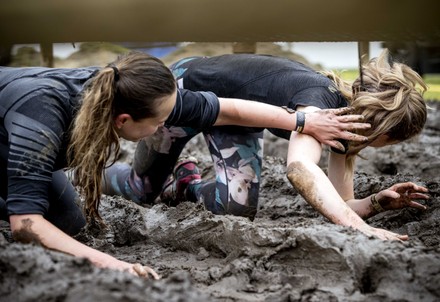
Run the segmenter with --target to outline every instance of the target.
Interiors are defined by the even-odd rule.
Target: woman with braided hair
[[[260,124],[292,130],[296,127],[296,118],[280,108],[260,103],[237,99],[219,98],[211,92],[194,92],[177,88],[175,80],[170,70],[158,59],[143,53],[134,52],[124,55],[105,68],[92,67],[67,69],[47,68],[0,68],[0,219],[9,221],[14,241],[31,242],[78,257],[85,257],[97,266],[127,271],[140,276],[157,275],[150,267],[125,262],[80,243],[70,236],[77,234],[88,220],[102,221],[99,214],[102,173],[113,153],[118,151],[120,138],[137,141],[153,134],[165,124],[200,129],[221,125],[234,124],[245,126]],[[337,110],[310,115],[304,131],[335,147],[337,138],[364,140],[363,136],[350,133],[345,130],[368,127],[358,115],[338,116],[347,110]],[[84,215],[77,203],[78,195],[62,170],[68,167],[72,169],[75,181],[84,197]]]
[[[354,159],[360,150],[368,146],[379,147],[404,141],[420,133],[426,121],[427,109],[421,93],[427,88],[420,76],[406,65],[389,62],[388,52],[384,51],[379,57],[372,60],[362,68],[362,76],[351,85],[332,73],[319,73],[300,63],[279,57],[249,54],[234,54],[211,57],[191,57],[180,60],[171,67],[180,87],[194,91],[202,90],[214,92],[217,96],[247,99],[278,106],[297,115],[296,132],[269,127],[269,131],[282,138],[290,140],[287,161],[287,177],[306,201],[332,222],[357,229],[368,235],[374,235],[383,239],[406,240],[407,236],[371,227],[362,220],[381,211],[409,206],[424,209],[423,205],[412,199],[427,199],[427,189],[412,183],[397,184],[388,189],[362,199],[354,199],[353,178]],[[257,124],[258,128],[232,126],[201,129],[168,126],[138,144],[132,169],[127,165],[116,165],[107,171],[106,193],[122,195],[139,203],[152,203],[159,194],[162,201],[173,205],[185,200],[203,202],[206,209],[216,214],[230,214],[254,218],[257,211],[263,149],[263,132],[265,125]],[[367,141],[344,141],[345,151],[341,152],[336,148],[332,148],[329,161],[329,174],[325,174],[318,166],[322,151],[321,141],[301,130],[304,123],[304,115],[321,112],[329,108],[342,108],[350,105],[356,114],[363,115],[372,128],[359,129],[356,133],[368,137]],[[194,159],[178,161],[179,155],[188,141],[201,131],[205,137],[214,163],[216,176],[214,181],[202,181]],[[171,173],[170,181],[166,182]]]

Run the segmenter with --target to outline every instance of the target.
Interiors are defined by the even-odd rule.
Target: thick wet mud
[[[283,154],[285,143],[268,137],[262,179],[259,211],[254,221],[241,217],[212,215],[199,204],[183,203],[176,207],[161,205],[145,208],[118,197],[104,197],[101,212],[108,226],[105,231],[90,227],[77,236],[78,240],[125,261],[142,263],[153,267],[162,277],[160,281],[145,280],[120,272],[95,268],[87,261],[36,246],[7,242],[7,225],[3,225],[0,241],[0,301],[436,301],[440,300],[440,126],[439,103],[432,103],[438,110],[430,112],[426,129],[420,137],[410,142],[381,149],[366,150],[364,155],[367,159],[358,161],[358,171],[355,176],[355,190],[359,197],[367,196],[397,182],[412,181],[430,188],[431,199],[422,202],[428,210],[409,208],[381,213],[367,220],[370,225],[409,235],[411,240],[404,242],[387,242],[368,237],[357,231],[330,223],[302,199],[288,181]],[[211,162],[202,141],[195,140],[185,151],[199,158],[206,178],[212,175]],[[127,143],[123,160],[129,161],[134,147]]]

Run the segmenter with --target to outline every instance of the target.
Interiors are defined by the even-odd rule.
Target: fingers
[[[344,123],[340,126],[345,130],[349,131],[358,130],[363,130],[371,128],[371,124],[367,123],[363,123],[348,121],[342,121],[340,120],[338,121]]]
[[[360,115],[347,115],[345,116],[337,117],[337,121],[340,123],[339,127],[343,130],[348,131],[361,130],[365,130],[371,128],[371,124],[363,122],[364,118],[364,116]]]
[[[338,116],[337,119],[339,122],[346,123],[355,123],[360,124],[358,125],[363,128],[360,129],[370,128],[371,126],[370,124],[366,123],[363,122],[365,118],[364,117],[363,115],[345,115],[341,116]]]
[[[368,138],[364,136],[345,131],[339,135],[340,140],[353,141],[364,142],[368,140]],[[324,140],[321,142],[329,146],[337,149],[343,152],[344,154],[346,150],[344,146],[340,141],[336,140]]]
[[[401,193],[404,189],[405,191],[412,190],[416,192],[428,192],[430,191],[426,188],[422,186],[420,186],[412,182],[406,182],[404,183],[399,183],[392,186],[393,189],[397,191],[401,191]]]
[[[344,108],[328,109],[322,110],[323,112],[330,113],[337,115],[343,115],[348,114],[354,112],[354,108],[352,107],[342,107]]]
[[[430,198],[430,196],[426,194],[418,193],[412,193],[408,194],[408,196],[410,199],[424,199],[426,200]]]
[[[338,122],[347,123],[359,122],[362,125],[358,125],[361,127],[361,129],[366,129],[362,127],[366,127],[368,128],[371,126],[367,123],[363,123],[363,122],[365,118],[363,115],[357,114],[347,114],[351,112],[352,112],[351,108],[345,107],[347,108],[330,109],[326,109],[319,111],[318,110],[319,114],[330,115],[335,115]]]
[[[334,148],[341,151],[343,153],[345,153],[345,149],[344,145],[340,142],[336,140],[323,140],[323,142],[322,143],[329,146],[330,147]]]
[[[409,206],[415,208],[423,210],[426,210],[427,208],[427,207],[417,202],[411,201],[410,200]]]
[[[351,131],[356,130],[363,130],[371,128],[371,124],[363,122],[365,118],[363,115],[355,114],[347,114],[353,112],[353,108],[347,107],[346,108],[330,109],[320,111],[325,114],[333,114],[337,116],[335,120],[343,125],[339,125],[343,130],[347,130]]]
[[[430,196],[429,194],[423,194],[429,192],[429,190],[423,186],[419,186],[411,182],[406,182],[408,183],[404,183],[396,184],[395,190],[396,192],[400,192],[405,191],[401,194],[403,198],[412,199],[423,199],[427,200],[431,197]]]
[[[409,240],[409,236],[407,235],[401,235],[397,234],[396,238],[401,241],[405,241]]]
[[[403,235],[392,232],[382,229],[371,227],[366,231],[363,232],[368,235],[373,235],[378,238],[384,240],[390,240],[394,241],[396,240],[401,241],[405,241],[409,239],[408,235]]]
[[[378,193],[377,200],[382,200],[382,198],[386,198],[397,199],[401,197],[402,197],[398,192],[391,190],[383,190]]]
[[[357,134],[352,133],[347,131],[342,131],[344,132],[341,132],[339,137],[342,139],[351,141],[355,141],[364,142],[368,140],[368,138],[364,136]]]
[[[144,266],[144,269],[146,269],[149,275],[154,276],[152,277],[156,280],[159,280],[161,277],[151,268],[147,266]]]
[[[149,274],[150,275],[156,280],[160,279],[160,276],[151,268],[147,266],[144,266],[138,263],[137,263],[133,265],[133,269],[140,277],[149,278]]]
[[[144,277],[148,277],[148,273],[141,264],[137,263],[133,265],[133,269],[138,275],[139,276]]]
[[[350,114],[355,111],[354,110],[353,108],[349,107],[343,107],[345,108],[327,109],[321,110],[322,113],[325,114],[335,115],[338,116],[338,120],[342,122],[360,122],[364,121],[365,117],[363,115],[359,114]]]
[[[361,130],[371,128],[370,124],[362,123],[364,117],[361,115],[349,115],[339,116],[334,114],[346,113],[350,110],[346,108],[339,109],[321,110],[307,113],[306,126],[303,133],[308,134],[316,138],[320,142],[329,145],[340,150],[344,150],[339,143],[333,142],[329,144],[330,141],[340,139],[351,141],[363,142],[368,141],[368,137],[353,133]]]
[[[430,191],[426,188],[422,186],[419,186],[415,184],[413,184],[413,189],[416,191],[420,192],[424,192],[426,193]]]
[[[396,241],[394,240],[403,241],[407,241],[409,239],[408,235],[402,235],[395,233],[387,231],[385,231],[385,234],[383,234],[385,238],[380,238],[382,239]]]

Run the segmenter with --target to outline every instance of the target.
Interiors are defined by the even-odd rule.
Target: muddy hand
[[[350,132],[350,131],[367,129],[371,127],[371,125],[363,122],[364,116],[360,115],[348,114],[354,110],[352,108],[346,107],[347,108],[329,109],[306,113],[306,118],[305,127],[303,132],[313,136],[322,143],[343,151],[345,151],[344,147],[338,140],[338,139],[364,142],[368,140],[367,137]]]
[[[371,236],[376,237],[383,240],[387,240],[396,241],[396,240],[401,241],[406,241],[409,239],[408,235],[402,235],[382,229],[376,228],[369,226],[365,229],[361,229],[362,232],[368,236]]]
[[[134,272],[137,273],[138,276],[146,278],[149,278],[150,274],[155,280],[159,280],[160,278],[160,276],[151,268],[147,266],[144,266],[138,263],[134,264],[132,268],[133,268]]]
[[[427,194],[428,189],[411,182],[404,183],[398,183],[387,189],[383,190],[376,194],[376,199],[383,208],[387,210],[400,209],[406,207],[411,207],[426,210],[426,206],[414,201],[413,199],[428,199],[431,197]]]

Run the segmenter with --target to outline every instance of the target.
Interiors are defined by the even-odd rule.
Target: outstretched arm
[[[297,190],[308,203],[333,223],[351,227],[360,231],[369,236],[374,236],[386,240],[407,240],[407,236],[398,234],[381,229],[374,228],[368,225],[344,200],[338,191],[340,190],[342,195],[349,196],[353,190],[344,185],[339,184],[338,190],[337,190],[330,180],[317,164],[321,155],[321,146],[317,140],[310,136],[293,132],[290,140],[287,163],[288,167],[287,169],[288,179]],[[342,161],[343,155],[338,155]]]
[[[411,182],[401,183],[396,184],[386,189],[380,191],[374,194],[361,199],[354,199],[353,184],[353,176],[351,170],[351,175],[345,175],[345,156],[334,153],[330,153],[328,174],[330,180],[342,198],[352,210],[356,212],[361,218],[365,219],[387,210],[391,210],[400,209],[406,207],[411,207],[425,210],[427,207],[413,200],[429,199],[429,195],[427,195],[428,189]]]
[[[81,243],[64,233],[40,215],[31,214],[27,215],[14,215],[10,216],[10,224],[14,239],[17,241],[25,243],[34,243],[39,244],[49,249],[60,251],[74,256],[87,258],[95,265],[99,267],[127,271],[133,274],[141,276],[148,276],[148,272],[156,279],[160,278],[151,268],[142,266],[138,264],[134,265],[117,259],[109,255],[87,246]]]
[[[276,128],[293,131],[297,128],[297,113],[290,113],[283,108],[259,102],[237,99],[219,98],[220,102],[220,112],[215,125],[235,125],[252,127],[271,128]],[[363,122],[363,116],[359,115],[345,115],[351,112],[351,108],[341,108],[337,109],[329,109],[306,113],[304,129],[302,133],[310,135],[317,139],[320,142],[343,151],[344,147],[337,139],[357,141],[364,141],[368,138],[355,134],[349,131],[370,128],[369,124]]]
[[[40,111],[45,112],[46,122],[59,121],[45,126],[42,122],[15,112],[10,112],[5,121],[6,128],[9,134],[11,154],[8,163],[8,210],[12,213],[9,217],[11,230],[15,241],[25,243],[37,243],[49,249],[60,251],[75,256],[88,258],[96,266],[128,271],[139,275],[132,264],[118,260],[111,256],[89,247],[77,241],[63,232],[43,217],[49,206],[49,195],[51,176],[54,170],[54,161],[58,156],[63,130],[62,113],[55,112],[61,106],[48,106]],[[50,104],[42,101],[42,104]]]
[[[393,210],[407,207],[411,207],[423,210],[427,207],[413,200],[420,199],[429,199],[429,195],[427,195],[428,189],[411,182],[407,182],[405,183],[399,183],[394,185],[387,189],[382,190],[372,195],[362,199],[353,199],[347,200],[347,204],[360,216],[365,219],[387,210]]]

